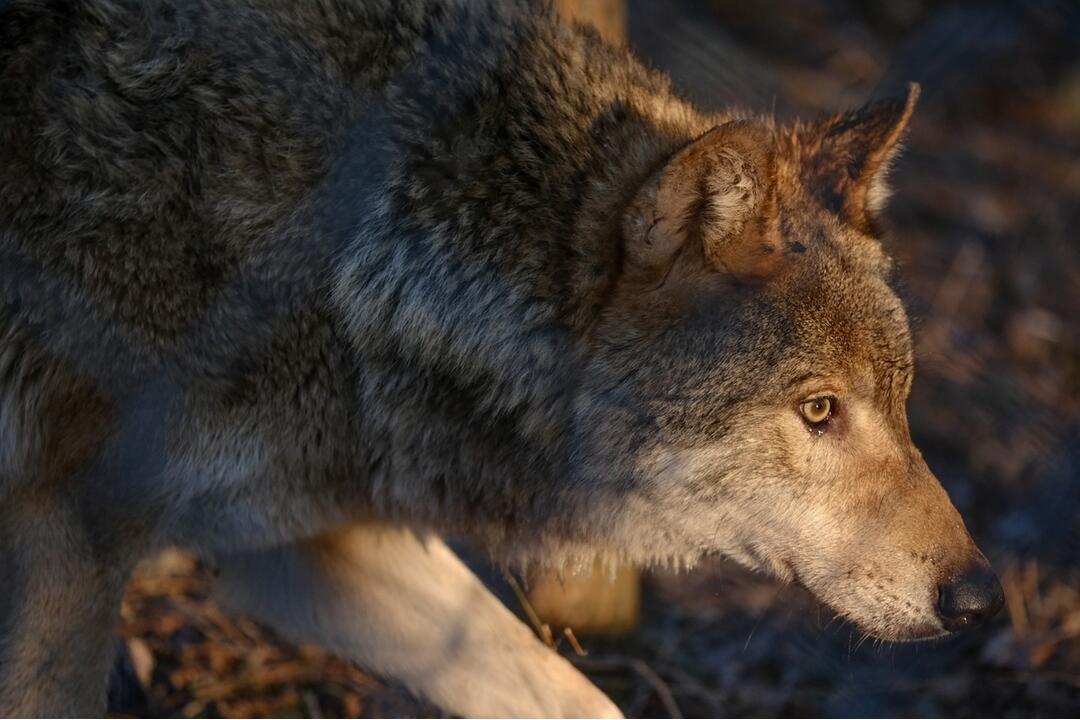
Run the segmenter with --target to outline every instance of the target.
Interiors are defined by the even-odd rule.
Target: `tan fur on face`
[[[866,232],[873,209],[865,203],[873,187],[881,182],[911,114],[916,91],[901,105],[885,104],[809,126],[775,127],[776,269],[755,288],[725,283],[745,279],[718,262],[717,273],[700,272],[709,265],[708,246],[724,238],[724,226],[698,225],[701,259],[680,257],[664,288],[642,291],[629,278],[614,298],[609,322],[597,331],[626,333],[624,324],[655,340],[657,357],[644,360],[635,382],[650,399],[665,439],[638,456],[635,473],[649,479],[642,485],[644,500],[620,530],[628,535],[666,534],[672,546],[684,548],[680,562],[691,562],[702,553],[720,552],[755,567],[800,580],[840,613],[876,636],[902,640],[943,632],[935,608],[938,586],[952,571],[983,561],[951,503],[912,445],[903,408],[912,379],[912,356],[907,317],[885,280],[891,264],[879,241]],[[826,433],[810,430],[798,415],[798,405],[816,394],[836,397],[839,413]],[[721,168],[711,187],[712,199],[730,214],[726,181],[737,174],[730,164]],[[718,365],[715,371],[687,363],[684,367],[664,346],[685,347]],[[675,178],[689,177],[686,149],[670,162]],[[653,375],[644,362],[665,365],[662,375]],[[684,198],[689,182],[671,184]],[[657,551],[648,543],[640,543],[643,554]]]

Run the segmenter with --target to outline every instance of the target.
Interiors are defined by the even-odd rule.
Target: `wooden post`
[[[555,573],[539,573],[530,578],[528,593],[529,602],[540,620],[556,629],[553,635],[558,636],[560,628],[569,628],[579,634],[620,634],[635,628],[640,618],[640,573],[636,567],[625,565],[616,568],[613,575],[610,569],[597,563],[590,572],[579,574],[565,573],[561,579]]]
[[[626,44],[627,36],[627,21],[625,0],[556,0],[555,5],[557,11],[562,17],[593,25],[608,42],[620,45]]]
[[[562,579],[552,573],[540,574],[529,579],[529,601],[542,621],[557,628],[569,628],[578,633],[595,633],[614,634],[628,631],[638,624],[640,616],[640,573],[634,566],[617,567],[613,576],[608,569],[597,564],[592,572],[574,575],[567,572]],[[622,45],[626,43],[627,24],[625,0],[556,0],[556,10],[563,17],[591,24],[611,43]]]

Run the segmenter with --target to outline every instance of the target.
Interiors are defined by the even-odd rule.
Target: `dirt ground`
[[[688,96],[707,106],[738,104],[787,116],[837,110],[898,91],[910,80],[922,82],[923,94],[906,153],[895,169],[888,246],[898,262],[898,277],[916,326],[917,378],[910,405],[913,434],[1003,579],[1009,608],[993,624],[969,635],[928,644],[885,646],[865,639],[801,591],[718,562],[689,574],[654,572],[645,577],[643,624],[623,638],[581,637],[582,657],[564,640],[558,645],[632,716],[1078,716],[1080,710],[1080,272],[1080,5],[1063,0],[945,3],[896,0],[871,11],[845,0],[731,2],[630,0],[628,8],[630,42],[649,63],[670,71]],[[402,691],[315,649],[284,644],[249,621],[224,618],[206,599],[207,577],[190,557],[173,554],[138,575],[125,602],[110,708],[115,715],[377,717],[438,713]]]

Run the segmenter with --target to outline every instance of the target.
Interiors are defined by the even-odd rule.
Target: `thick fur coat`
[[[939,588],[987,567],[948,499],[909,440],[903,404],[913,376],[907,319],[889,284],[890,264],[875,235],[886,173],[910,117],[916,95],[808,124],[782,125],[750,114],[704,114],[680,99],[665,78],[586,30],[557,23],[546,8],[516,3],[443,0],[10,0],[0,4],[0,581],[14,589],[0,604],[0,714],[100,712],[118,598],[132,564],[155,547],[185,544],[218,559],[227,597],[297,637],[320,640],[461,714],[615,714],[615,707],[504,611],[432,535],[469,535],[502,561],[570,566],[594,558],[687,564],[716,552],[803,582],[843,614],[885,638],[924,637],[944,632]]]

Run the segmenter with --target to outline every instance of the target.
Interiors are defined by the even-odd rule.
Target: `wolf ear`
[[[628,262],[640,269],[666,272],[679,254],[691,243],[698,242],[707,263],[717,270],[743,280],[760,280],[771,273],[780,257],[779,233],[776,228],[776,212],[773,139],[771,131],[763,124],[750,121],[733,121],[715,128],[680,151],[643,186],[622,220]]]
[[[847,221],[864,230],[871,228],[874,220],[884,207],[890,192],[886,181],[890,164],[898,153],[920,93],[919,84],[909,83],[907,97],[870,104],[858,110],[834,116],[809,127],[807,140],[814,151],[805,156],[804,167],[811,188],[826,207],[838,213]]]

